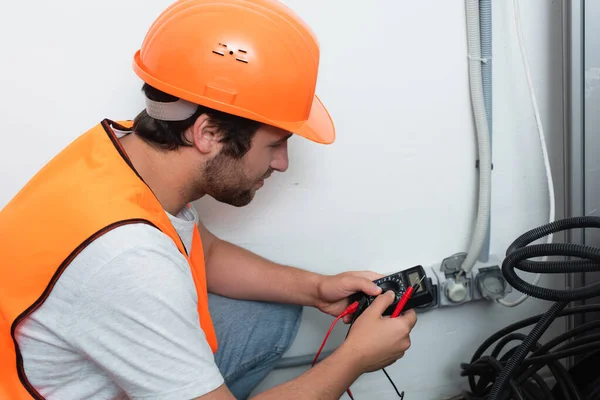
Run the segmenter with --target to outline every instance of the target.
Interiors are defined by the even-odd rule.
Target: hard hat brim
[[[308,121],[296,122],[271,121],[271,124],[285,130],[314,142],[321,144],[331,144],[335,141],[336,135],[334,123],[328,111],[319,98],[315,94]]]

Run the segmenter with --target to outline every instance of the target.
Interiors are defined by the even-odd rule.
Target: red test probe
[[[412,286],[408,287],[408,288],[402,296],[391,316],[391,318],[395,318],[398,317],[403,310],[406,304],[411,297],[414,292],[418,287],[425,277],[424,275],[421,279]]]

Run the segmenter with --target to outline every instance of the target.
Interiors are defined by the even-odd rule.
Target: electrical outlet
[[[503,298],[513,290],[502,274],[500,264],[491,265],[486,264],[476,265],[477,269],[475,272],[475,284],[476,290],[474,299],[477,300],[483,299],[488,300],[495,300]]]
[[[477,262],[469,274],[461,274],[461,268],[462,263],[466,257],[466,253],[458,253],[444,259],[441,264],[431,267],[431,270],[438,280],[437,288],[438,296],[438,307],[449,307],[461,305],[469,302],[482,300],[491,301],[504,297],[512,290],[504,278],[501,272],[501,260],[493,256],[485,263]]]

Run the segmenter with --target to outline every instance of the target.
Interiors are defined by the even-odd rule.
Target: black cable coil
[[[509,284],[517,290],[532,297],[556,302],[546,313],[520,321],[501,330],[489,337],[475,352],[470,363],[461,364],[461,376],[468,376],[470,391],[461,394],[465,400],[600,400],[600,334],[591,332],[600,329],[600,321],[588,323],[554,338],[544,345],[539,343],[540,337],[558,317],[600,311],[600,305],[579,306],[566,308],[570,302],[593,298],[600,295],[600,282],[577,289],[557,290],[538,287],[526,282],[516,274],[515,269],[533,273],[550,274],[600,271],[600,248],[574,244],[559,243],[528,245],[552,233],[579,228],[600,228],[600,218],[585,216],[565,219],[550,223],[525,233],[515,240],[508,249],[502,265],[502,273]],[[575,355],[586,355],[568,372],[560,360]],[[539,373],[545,366],[549,369],[556,382],[552,390]],[[532,261],[528,259],[544,256],[574,257],[578,259],[565,261]],[[528,335],[514,332],[520,329],[536,324]],[[498,341],[490,355],[483,356],[484,352]],[[585,381],[581,379],[583,370],[592,375]],[[500,354],[510,342],[517,342],[513,347]],[[578,370],[577,377],[572,370]]]

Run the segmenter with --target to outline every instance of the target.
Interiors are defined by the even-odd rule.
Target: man
[[[381,292],[370,280],[378,276],[370,272],[350,272],[330,277],[276,264],[214,236],[202,225],[190,203],[206,195],[236,207],[248,205],[270,174],[288,169],[287,140],[293,133],[319,143],[333,143],[335,135],[332,121],[314,93],[318,66],[318,46],[312,33],[292,11],[272,0],[179,0],[155,21],[134,61],[134,70],[144,81],[146,108],[131,122],[104,121],[82,135],[46,165],[0,213],[0,302],[1,398],[94,399],[246,399],[293,342],[301,317],[301,306],[311,306],[336,317],[348,307],[347,296],[360,290],[375,296]],[[394,320],[380,316],[395,297],[388,293],[381,295],[355,323],[346,341],[330,356],[299,377],[259,395],[256,399],[338,399],[360,374],[382,368],[398,360],[410,346],[409,334],[416,322],[414,311]]]

